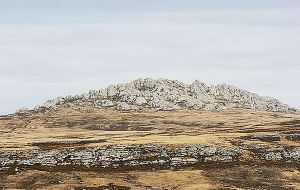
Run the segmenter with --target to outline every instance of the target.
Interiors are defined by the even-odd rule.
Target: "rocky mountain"
[[[203,189],[203,184],[211,189],[295,189],[300,186],[299,176],[300,160],[300,115],[298,111],[271,97],[265,97],[225,84],[214,86],[209,86],[198,81],[188,84],[173,80],[161,79],[156,80],[147,78],[135,80],[130,83],[111,85],[107,88],[75,96],[60,97],[48,101],[32,110],[21,109],[15,114],[0,116],[0,189],[73,189],[77,190],[90,189],[139,189],[143,190],[184,189]],[[156,111],[154,110],[174,110],[172,111]],[[179,172],[184,173],[179,178]]]
[[[147,108],[161,110],[174,110],[186,108],[197,110],[222,110],[235,108],[259,110],[264,111],[279,112],[294,113],[298,112],[296,109],[292,108],[287,105],[282,103],[278,100],[271,97],[265,97],[225,84],[209,86],[197,80],[190,84],[186,84],[176,80],[160,79],[157,80],[149,78],[142,79],[141,78],[128,83],[113,85],[108,86],[106,89],[92,90],[87,93],[80,95],[63,97],[59,97],[55,99],[46,101],[42,106],[38,106],[33,110],[37,111],[46,110],[54,110],[61,107],[68,107],[77,110],[84,109],[87,107],[93,107],[97,109],[103,109],[111,107],[124,111],[129,110],[135,110],[143,108]]]

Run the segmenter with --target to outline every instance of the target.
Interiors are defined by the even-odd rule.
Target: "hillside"
[[[94,91],[79,96],[60,98],[48,101],[32,110],[22,110],[10,115],[0,116],[0,188],[9,189],[95,189],[125,190],[205,189],[300,189],[299,169],[300,165],[300,115],[293,109],[273,98],[263,97],[228,85],[208,86],[197,81],[190,85],[168,80],[139,79],[127,84],[113,85],[104,90]]]

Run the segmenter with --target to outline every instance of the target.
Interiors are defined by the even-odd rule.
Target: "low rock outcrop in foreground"
[[[157,168],[163,169],[178,168],[186,166],[195,166],[199,165],[204,166],[217,166],[227,164],[235,165],[245,162],[244,164],[255,163],[257,164],[262,163],[277,164],[286,165],[284,164],[299,166],[300,152],[300,148],[292,148],[273,151],[265,147],[261,146],[242,147],[234,146],[228,148],[211,146],[203,144],[190,144],[176,148],[175,149],[164,145],[144,144],[142,145],[117,145],[98,147],[71,148],[64,150],[45,150],[37,149],[30,152],[14,151],[0,151],[0,173],[3,172],[13,171],[17,172],[19,168],[34,168],[53,169],[57,168],[61,169],[78,170],[94,169],[92,170],[115,169],[123,170],[130,169]],[[242,149],[252,151],[251,157],[246,162],[242,158]]]
[[[282,103],[278,100],[271,97],[263,97],[253,93],[225,84],[214,86],[209,86],[197,80],[190,85],[174,80],[160,79],[156,80],[147,78],[135,80],[129,83],[112,85],[105,89],[97,90],[93,90],[85,94],[73,96],[61,97],[45,102],[42,106],[38,106],[33,110],[37,111],[58,109],[60,107],[67,107],[79,110],[91,106],[95,108],[102,109],[110,107],[114,107],[118,110],[135,110],[143,108],[150,108],[160,110],[175,110],[183,108],[209,110],[221,110],[235,108],[248,109],[277,112],[296,113],[296,109],[292,108],[287,105]]]

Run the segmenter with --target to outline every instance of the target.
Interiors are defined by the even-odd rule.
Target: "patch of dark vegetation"
[[[243,146],[243,143],[246,141],[242,139],[233,139],[235,140],[230,140],[230,143],[235,146]]]
[[[1,175],[1,171],[0,173],[0,190],[4,190],[4,176]]]
[[[164,120],[163,119],[162,124],[169,125],[175,125],[187,127],[200,127],[203,126],[198,123],[189,122],[179,121],[168,120]]]
[[[129,183],[133,183],[137,181],[138,179],[138,177],[134,175],[128,174],[128,172],[125,176],[124,174],[123,180]]]
[[[20,175],[20,179],[16,181],[14,185],[16,189],[36,189],[42,186],[47,186],[56,184],[60,184],[63,177],[64,176],[56,175],[52,175],[48,173],[39,173],[37,174],[33,174],[25,177],[21,177]]]
[[[131,188],[124,186],[114,185],[113,183],[109,183],[109,184],[105,186],[91,187],[79,186],[81,187],[75,187],[74,190],[130,190]]]
[[[216,129],[216,128],[221,130],[220,131],[226,130],[225,131],[227,130],[225,129],[220,129],[220,128],[223,128],[224,127],[224,123],[219,123],[215,124],[210,124],[212,125],[202,124],[197,127],[200,127],[204,129]]]
[[[270,147],[268,146],[270,145],[262,144],[244,144],[246,145],[242,145],[242,148],[251,152],[255,154],[265,153]]]
[[[299,133],[286,134],[285,138],[292,141],[300,141],[300,133],[298,132]]]
[[[267,135],[261,134],[254,134],[252,135],[241,137],[242,139],[256,141],[254,140],[259,140],[265,142],[270,142],[279,141],[281,140],[281,136],[278,134],[265,134]]]
[[[225,124],[224,122],[221,122],[210,124],[199,122],[182,121],[166,120],[164,120],[163,119],[162,124],[169,125],[175,125],[184,127],[193,128],[209,129],[210,128],[223,128]]]
[[[48,124],[46,126],[49,128],[54,128],[67,127],[72,128],[78,126],[84,126],[91,122],[89,122],[85,120],[78,120],[70,121],[60,120],[52,122],[48,122],[49,118],[48,118],[44,121]],[[94,120],[93,122],[95,122]]]
[[[135,126],[137,127],[133,127],[132,130],[139,131],[151,131],[155,129],[155,127],[143,126]]]
[[[113,131],[128,131],[129,127],[130,129],[130,124],[126,122],[122,122],[114,124],[108,126],[106,130]]]
[[[300,135],[299,131],[287,131],[289,132],[284,132],[279,134],[275,133],[276,134],[254,134],[242,137],[241,138],[241,139],[246,140],[257,141],[270,142],[274,142],[279,141],[283,138],[284,138],[288,140],[295,141],[299,141],[300,139]]]
[[[42,149],[49,149],[58,148],[62,146],[64,147],[66,146],[73,145],[71,146],[79,145],[83,145],[93,143],[103,143],[108,141],[104,139],[98,139],[96,140],[89,140],[71,141],[59,141],[41,142],[37,142],[31,143],[31,146],[37,146]]]
[[[151,131],[155,129],[155,127],[151,126],[144,126],[137,124],[133,124],[126,122],[119,122],[117,123],[116,123],[108,125],[91,125],[86,128],[87,129],[92,130],[96,130],[113,131]]]
[[[8,120],[12,119],[12,115],[2,115],[1,117],[0,115],[0,120]]]
[[[102,117],[97,115],[98,116],[84,115],[70,114],[66,114],[66,116],[65,117],[53,115],[48,115],[42,118],[43,123],[49,128],[54,128],[67,127],[72,128],[77,127],[81,127],[93,125],[97,125],[104,124],[105,122],[105,118]]]
[[[224,185],[217,190],[242,188],[243,189],[254,189],[263,190],[267,189],[286,190],[292,190],[292,188],[286,187],[283,181],[279,179],[281,174],[280,168],[270,167],[261,167],[241,167],[229,168],[221,170],[208,170],[205,175],[211,179],[219,182]]]
[[[294,120],[290,121],[287,121],[279,123],[280,125],[287,126],[291,126],[289,125],[296,126],[300,126],[300,120]]]

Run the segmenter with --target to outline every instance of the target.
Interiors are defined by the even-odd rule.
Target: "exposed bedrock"
[[[242,164],[243,151],[247,150],[261,150],[263,147],[247,147],[241,148],[234,146],[227,148],[198,144],[191,144],[175,148],[165,145],[142,144],[144,145],[114,145],[90,148],[89,147],[79,148],[70,148],[62,150],[49,150],[37,149],[29,151],[0,151],[0,169],[2,172],[15,170],[16,171],[23,167],[27,168],[36,167],[43,167],[47,169],[64,168],[72,170],[81,169],[119,169],[123,170],[130,169],[157,168],[176,168],[188,166],[222,166],[228,164]],[[291,149],[286,149],[279,151],[270,151],[265,147],[264,151],[253,151],[252,158],[247,162],[272,163],[286,163],[299,166],[300,160],[300,149],[295,148]]]
[[[148,144],[144,144],[142,145],[118,145],[90,148],[86,147],[82,148],[73,148],[62,150],[46,150],[38,149],[27,152],[15,151],[4,151],[0,152],[0,165],[3,170],[11,169],[14,167],[27,167],[42,166],[50,168],[55,167],[66,167],[74,169],[79,168],[101,168],[105,169],[118,168],[122,169],[133,168],[163,168],[180,167],[204,163],[212,163],[216,164],[221,163],[231,163],[234,161],[238,161],[240,155],[240,151],[237,147],[231,148],[213,147],[213,146],[194,144],[176,148],[172,148],[168,146]]]
[[[282,103],[278,100],[271,97],[265,97],[225,84],[214,86],[209,86],[196,80],[191,84],[186,84],[176,80],[160,79],[156,80],[149,78],[144,79],[138,79],[128,83],[107,86],[109,87],[105,89],[93,90],[85,94],[73,96],[59,97],[52,100],[49,100],[41,106],[37,106],[33,111],[51,110],[63,107],[69,107],[77,110],[84,109],[84,107],[93,107],[99,109],[105,109],[109,107],[112,107],[121,111],[134,110],[144,108],[148,108],[160,110],[176,110],[184,108],[201,110],[221,110],[235,108],[248,109],[277,112],[298,113],[296,109],[292,108],[287,105]],[[18,112],[23,113],[29,110],[22,109]]]

